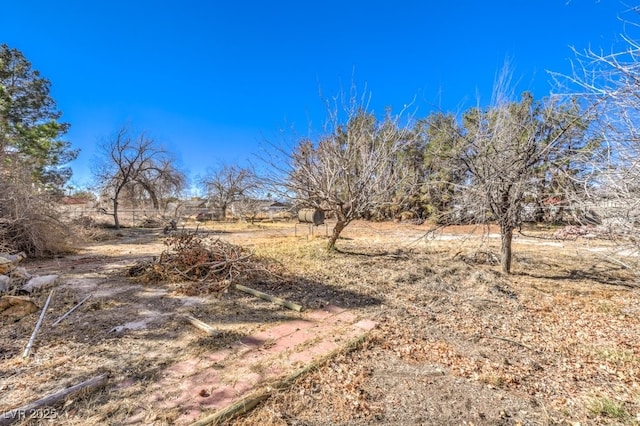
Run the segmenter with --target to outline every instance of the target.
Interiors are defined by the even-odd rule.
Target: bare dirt
[[[499,241],[495,229],[483,227],[450,227],[432,232],[428,224],[355,222],[346,229],[335,253],[326,252],[323,226],[312,229],[292,223],[266,224],[208,224],[205,228],[226,241],[254,250],[255,256],[279,265],[277,276],[269,273],[251,283],[254,288],[301,304],[310,311],[333,305],[346,308],[359,317],[373,319],[379,324],[356,349],[343,352],[273,396],[246,416],[228,422],[247,425],[406,424],[531,424],[640,424],[640,342],[639,295],[635,276],[605,255],[609,241],[580,238],[569,242],[551,239],[552,229],[528,229],[514,241],[514,273],[505,277],[495,263]],[[175,424],[179,416],[173,411],[163,411],[141,404],[171,366],[225,348],[268,327],[300,318],[300,314],[236,291],[186,296],[184,282],[140,284],[127,276],[127,270],[141,260],[150,260],[164,250],[162,230],[125,229],[108,241],[89,244],[74,256],[23,264],[33,274],[59,273],[62,277],[29,360],[20,358],[39,314],[0,324],[0,411],[6,411],[101,373],[109,374],[109,385],[75,397],[56,408],[53,424],[123,424],[135,417],[139,424]],[[202,336],[182,319],[188,313],[222,330],[221,337]],[[54,328],[52,322],[90,293],[90,300]],[[49,292],[42,292],[34,298],[41,307]]]

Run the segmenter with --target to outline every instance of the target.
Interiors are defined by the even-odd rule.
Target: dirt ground
[[[514,240],[514,274],[503,276],[495,260],[499,244],[495,229],[480,227],[449,227],[432,233],[429,224],[355,222],[345,229],[336,253],[325,251],[327,230],[288,223],[250,225],[211,223],[199,228],[254,251],[256,256],[280,266],[276,277],[269,273],[251,283],[252,287],[316,310],[329,304],[344,307],[379,323],[359,347],[343,352],[273,396],[245,416],[228,422],[241,425],[464,424],[472,425],[640,424],[640,303],[636,277],[608,255],[612,242],[585,238],[564,241],[553,239],[551,229],[526,229]],[[39,314],[0,323],[0,411],[5,411],[102,373],[109,374],[109,385],[80,395],[55,408],[55,419],[30,422],[48,424],[123,424],[141,409],[140,402],[167,368],[202,353],[221,349],[267,326],[297,318],[300,314],[235,291],[192,295],[185,294],[185,282],[141,284],[127,276],[128,269],[140,261],[157,257],[165,248],[161,229],[125,229],[105,241],[85,245],[77,254],[49,261],[29,261],[23,265],[33,274],[59,273],[62,277],[28,362],[20,358]],[[224,332],[216,339],[198,334],[179,318],[188,312]],[[173,424],[175,417],[169,412],[146,412],[143,424]],[[57,327],[52,322],[89,294],[91,298]],[[36,296],[37,306],[43,306],[48,291]]]

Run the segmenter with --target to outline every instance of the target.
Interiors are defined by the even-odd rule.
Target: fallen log
[[[247,413],[254,409],[257,405],[269,398],[273,393],[286,389],[293,385],[296,380],[303,375],[323,365],[336,356],[341,353],[347,353],[359,347],[369,336],[369,332],[365,332],[349,342],[343,347],[338,348],[323,356],[317,360],[304,367],[299,369],[282,380],[267,386],[243,398],[239,401],[217,412],[203,418],[191,424],[191,426],[202,426],[223,424],[223,422]]]
[[[220,332],[209,325],[199,320],[194,317],[189,315],[184,315],[185,319],[197,328],[211,336],[216,337],[214,336],[218,336],[222,333]]]
[[[261,292],[239,284],[235,284],[235,288],[241,291],[255,296],[260,298],[264,300],[270,301],[275,304],[286,307],[297,312],[301,312],[303,308],[302,306],[292,302]]]
[[[30,339],[28,343],[22,356],[24,358],[28,357],[31,348],[35,340],[38,331],[44,318],[47,309],[53,294],[55,290],[51,290],[51,291],[42,310],[41,314],[37,322]]]
[[[107,375],[103,374],[95,377],[73,386],[18,408],[0,414],[0,426],[4,426],[33,417],[44,420],[44,415],[48,414],[43,408],[56,405],[70,396],[83,390],[100,386],[106,381]],[[55,418],[56,412],[52,410],[50,418]]]
[[[91,294],[87,296],[81,301],[73,307],[67,312],[55,321],[52,325],[52,326],[56,326],[58,324],[73,312],[87,300],[91,297]]]

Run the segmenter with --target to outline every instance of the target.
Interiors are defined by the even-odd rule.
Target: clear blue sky
[[[496,72],[509,57],[521,90],[530,90],[540,99],[550,91],[548,70],[569,73],[570,47],[612,49],[624,27],[618,18],[627,8],[617,0],[521,0],[451,1],[417,0],[321,1],[165,0],[53,1],[5,1],[0,8],[0,42],[20,50],[52,84],[52,94],[71,129],[66,138],[82,152],[72,164],[75,183],[88,183],[97,140],[108,137],[127,121],[135,129],[144,130],[175,153],[192,178],[218,163],[242,163],[257,153],[264,139],[275,139],[280,129],[293,127],[305,135],[309,122],[316,128],[326,117],[318,89],[331,96],[353,79],[360,87],[366,82],[372,94],[374,111],[381,114],[387,105],[397,110],[415,98],[419,118],[436,108],[454,112],[490,96]]]

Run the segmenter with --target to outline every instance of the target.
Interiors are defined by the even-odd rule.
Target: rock
[[[16,264],[20,263],[22,260],[26,259],[27,255],[23,252],[21,252],[16,254],[0,253],[0,257],[7,259]]]
[[[0,274],[5,275],[7,275],[15,266],[13,262],[9,259],[0,256]]]
[[[0,253],[0,274],[6,275],[16,267],[14,266],[27,257],[24,252],[21,252],[17,254]]]
[[[35,312],[39,309],[28,297],[18,296],[2,296],[0,299],[0,316],[5,317],[21,318]]]
[[[0,275],[0,293],[7,292],[10,288],[11,281],[10,277],[9,277],[5,275]]]
[[[32,278],[32,275],[28,273],[26,269],[23,267],[16,267],[11,271],[10,276],[12,280],[17,281],[26,281]]]
[[[51,287],[55,285],[59,277],[58,275],[46,275],[44,276],[37,276],[30,279],[21,289],[30,293],[37,289],[45,289]]]

